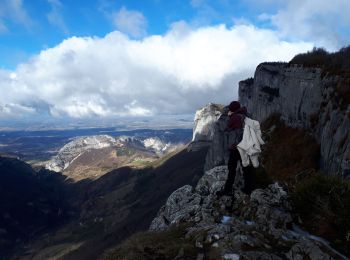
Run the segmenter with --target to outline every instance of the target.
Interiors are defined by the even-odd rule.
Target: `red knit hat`
[[[232,112],[236,112],[241,107],[239,102],[238,101],[234,101],[232,102],[231,102],[229,106],[229,110]]]

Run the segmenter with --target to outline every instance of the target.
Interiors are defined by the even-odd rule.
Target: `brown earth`
[[[155,154],[145,151],[137,149],[122,147],[124,148],[110,147],[106,147],[108,148],[96,149],[87,151],[82,154],[77,158],[64,170],[63,174],[74,181],[79,181],[85,179],[96,179],[109,172],[117,168],[128,165],[132,165],[135,161],[135,165],[154,161],[159,158]]]

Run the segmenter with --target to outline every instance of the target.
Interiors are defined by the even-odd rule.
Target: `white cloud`
[[[302,39],[308,41],[317,42],[318,46],[322,46],[332,50],[334,50],[345,45],[349,44],[350,38],[350,18],[349,14],[350,6],[350,0],[344,0],[323,1],[315,0],[306,0],[302,1],[298,0],[290,0],[282,4],[281,0],[264,0],[260,5],[263,3],[268,6],[274,3],[279,6],[279,10],[276,13],[270,14],[263,13],[260,17],[262,19],[270,20],[277,28],[283,37],[286,37],[290,39]]]
[[[57,26],[60,30],[66,34],[70,33],[69,32],[68,28],[65,23],[64,19],[62,15],[62,10],[63,6],[61,2],[58,0],[47,0],[51,7],[51,11],[47,14],[47,18],[50,24]]]
[[[143,14],[140,12],[132,10],[128,10],[127,8],[123,7],[122,7],[117,11],[113,12],[111,15],[112,22],[116,29],[133,37],[141,37],[146,35],[147,21]]]
[[[109,34],[102,38],[92,37],[72,37],[53,48],[44,50],[28,62],[18,66],[15,71],[0,71],[0,85],[2,96],[0,107],[7,107],[7,114],[18,113],[18,109],[12,111],[13,104],[26,108],[32,108],[39,113],[46,109],[54,116],[86,117],[91,116],[130,116],[191,113],[208,102],[227,103],[237,97],[238,81],[252,76],[256,66],[262,61],[288,61],[296,54],[313,48],[309,42],[282,42],[274,31],[259,29],[250,25],[238,25],[229,29],[225,25],[204,27],[193,29],[184,22],[180,22],[173,25],[164,36],[157,35],[146,37],[141,40],[133,40],[124,34],[117,31]]]
[[[29,29],[34,25],[32,24],[34,24],[32,20],[29,16],[23,5],[23,1],[21,0],[2,0],[0,3],[0,32],[8,31],[7,30],[6,22],[5,20],[9,19],[14,22],[20,24],[25,27]]]

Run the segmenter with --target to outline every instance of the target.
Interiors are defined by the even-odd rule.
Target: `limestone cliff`
[[[214,103],[209,103],[208,105],[197,111],[196,112],[194,120],[193,139],[191,140],[195,142],[202,141],[211,141],[214,135],[214,125],[218,118],[220,117],[223,107],[222,105],[212,104]]]
[[[343,77],[330,74],[317,67],[304,67],[300,65],[293,65],[286,63],[262,63],[257,68],[255,72],[254,78],[248,79],[239,83],[239,98],[241,103],[245,106],[255,119],[262,121],[271,115],[277,113],[281,115],[281,119],[290,126],[303,128],[309,131],[316,139],[319,142],[321,150],[321,169],[331,174],[335,174],[345,176],[349,175],[350,167],[350,137],[349,133],[350,125],[350,106],[342,96],[338,90]]]
[[[219,118],[224,114],[226,110],[224,106],[217,104],[210,103],[202,108],[196,111],[194,120],[193,135],[192,141],[189,146],[187,150],[196,150],[200,149],[204,147],[213,146],[211,145],[217,134],[217,123]]]

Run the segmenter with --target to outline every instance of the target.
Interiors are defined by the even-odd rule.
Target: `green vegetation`
[[[334,176],[328,176],[324,174],[318,173],[306,178],[296,184],[295,188],[291,195],[292,200],[295,210],[299,213],[302,220],[307,227],[314,233],[321,236],[326,237],[337,247],[345,249],[346,253],[350,253],[350,197],[350,184]]]
[[[312,233],[325,238],[331,242],[334,247],[346,254],[350,254],[350,184],[335,176],[331,176],[318,172],[319,146],[313,138],[304,130],[291,128],[285,125],[280,119],[280,115],[276,114],[270,117],[262,123],[264,138],[268,141],[262,154],[262,163],[268,175],[273,179],[283,183],[288,190],[292,200],[295,216],[300,218],[303,227]]]
[[[313,50],[306,53],[296,55],[289,63],[292,64],[297,64],[302,65],[308,67],[319,67],[323,69],[328,72],[333,73],[331,74],[344,72],[350,70],[350,46],[343,48],[336,52],[332,53],[327,52],[324,48],[313,48]]]
[[[125,147],[121,147],[123,148],[119,148],[116,152],[116,155],[119,156],[131,156],[135,154],[135,150],[133,149],[132,149]]]
[[[173,227],[168,230],[156,232],[141,232],[134,235],[129,238],[117,248],[109,252],[105,255],[104,259],[108,260],[117,259],[129,260],[146,259],[174,259],[179,254],[186,258],[195,259],[197,252],[194,241],[190,239],[185,239],[186,226],[182,225],[181,226]]]

